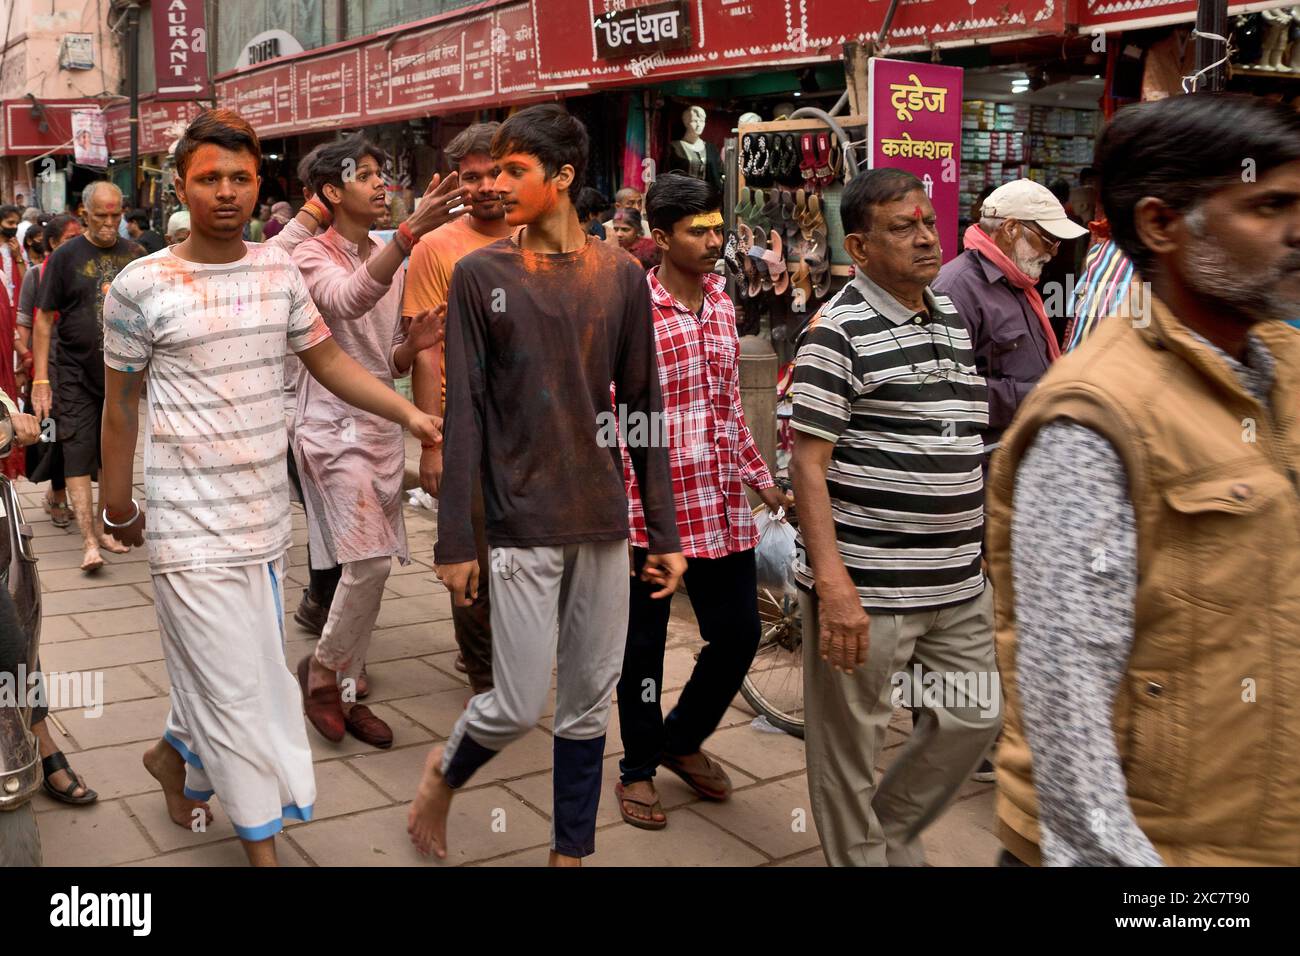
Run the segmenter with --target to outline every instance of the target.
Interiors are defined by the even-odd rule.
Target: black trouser
[[[617,688],[621,735],[625,751],[620,767],[623,784],[652,778],[663,754],[683,756],[695,753],[717,726],[750,667],[760,639],[754,550],[750,549],[717,559],[689,559],[684,581],[705,645],[674,710],[664,719],[661,707],[664,653],[672,598],[652,599],[653,586],[638,578],[647,558],[648,550],[636,548],[629,606],[629,623],[622,675]]]
[[[310,554],[310,534],[307,543],[308,554],[309,594],[317,603],[327,609],[331,606],[335,591],[341,577],[342,568],[340,564],[328,569],[318,570],[312,566]],[[292,448],[287,452],[288,472],[289,478],[300,500],[306,502]]]
[[[472,489],[470,518],[475,538],[480,570],[477,595],[468,606],[452,605],[452,617],[455,639],[461,654],[472,689],[475,694],[484,693],[494,687],[492,657],[492,637],[490,611],[490,554],[486,538],[484,500],[481,484],[475,482]]]

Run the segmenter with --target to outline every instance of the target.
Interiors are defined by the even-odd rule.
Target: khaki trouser
[[[890,615],[872,613],[867,663],[848,675],[836,671],[819,657],[816,596],[800,591],[803,626],[807,773],[813,814],[827,862],[833,866],[922,865],[925,857],[919,834],[940,815],[992,744],[1000,727],[1000,692],[988,710],[963,695],[961,681],[975,679],[983,671],[983,688],[999,690],[993,646],[993,591],[988,585],[978,598],[936,611]],[[881,780],[877,766],[891,715],[897,675],[913,678],[918,663],[922,673],[942,672],[943,704],[915,695],[922,714],[910,738]]]

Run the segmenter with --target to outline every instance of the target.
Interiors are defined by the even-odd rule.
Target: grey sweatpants
[[[827,862],[833,866],[916,866],[925,863],[920,833],[942,813],[994,741],[1000,726],[1000,688],[994,656],[992,587],[987,585],[980,597],[935,611],[899,614],[871,613],[867,662],[848,675],[837,672],[818,655],[818,603],[814,595],[800,591],[804,639],[805,736],[808,782],[813,814]],[[910,737],[882,779],[877,767],[897,691],[906,681],[921,715]],[[918,671],[934,693],[913,690]],[[976,701],[987,691],[987,707]]]
[[[535,726],[544,711],[555,661],[557,688],[554,728],[555,739],[553,845],[558,852],[579,857],[593,852],[604,743],[613,692],[620,676],[626,636],[629,593],[629,565],[626,539],[547,547],[492,549],[490,553],[491,618],[494,688],[473,697],[454,728],[444,753],[443,770],[451,787],[461,787],[486,760]]]

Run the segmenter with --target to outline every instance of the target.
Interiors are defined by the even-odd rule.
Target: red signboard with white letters
[[[318,128],[351,127],[563,96],[606,87],[829,61],[841,56],[844,42],[877,36],[888,9],[889,0],[682,0],[672,5],[659,0],[489,0],[477,6],[387,30],[376,35],[277,60],[273,64],[224,74],[216,83],[218,101],[242,112],[263,135],[281,135]],[[938,44],[1064,33],[1066,0],[904,0],[898,6],[883,53],[909,52]],[[666,42],[627,56],[608,55],[613,23],[619,24],[619,38],[657,34],[689,35],[689,46]]]

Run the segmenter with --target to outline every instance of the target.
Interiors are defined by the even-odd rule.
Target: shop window
[[[215,11],[217,40],[215,73],[235,68],[248,41],[263,31],[275,29],[287,31],[307,50],[335,42],[339,39],[337,25],[337,7],[339,0],[223,0],[218,4],[208,4],[208,19],[211,28]]]

